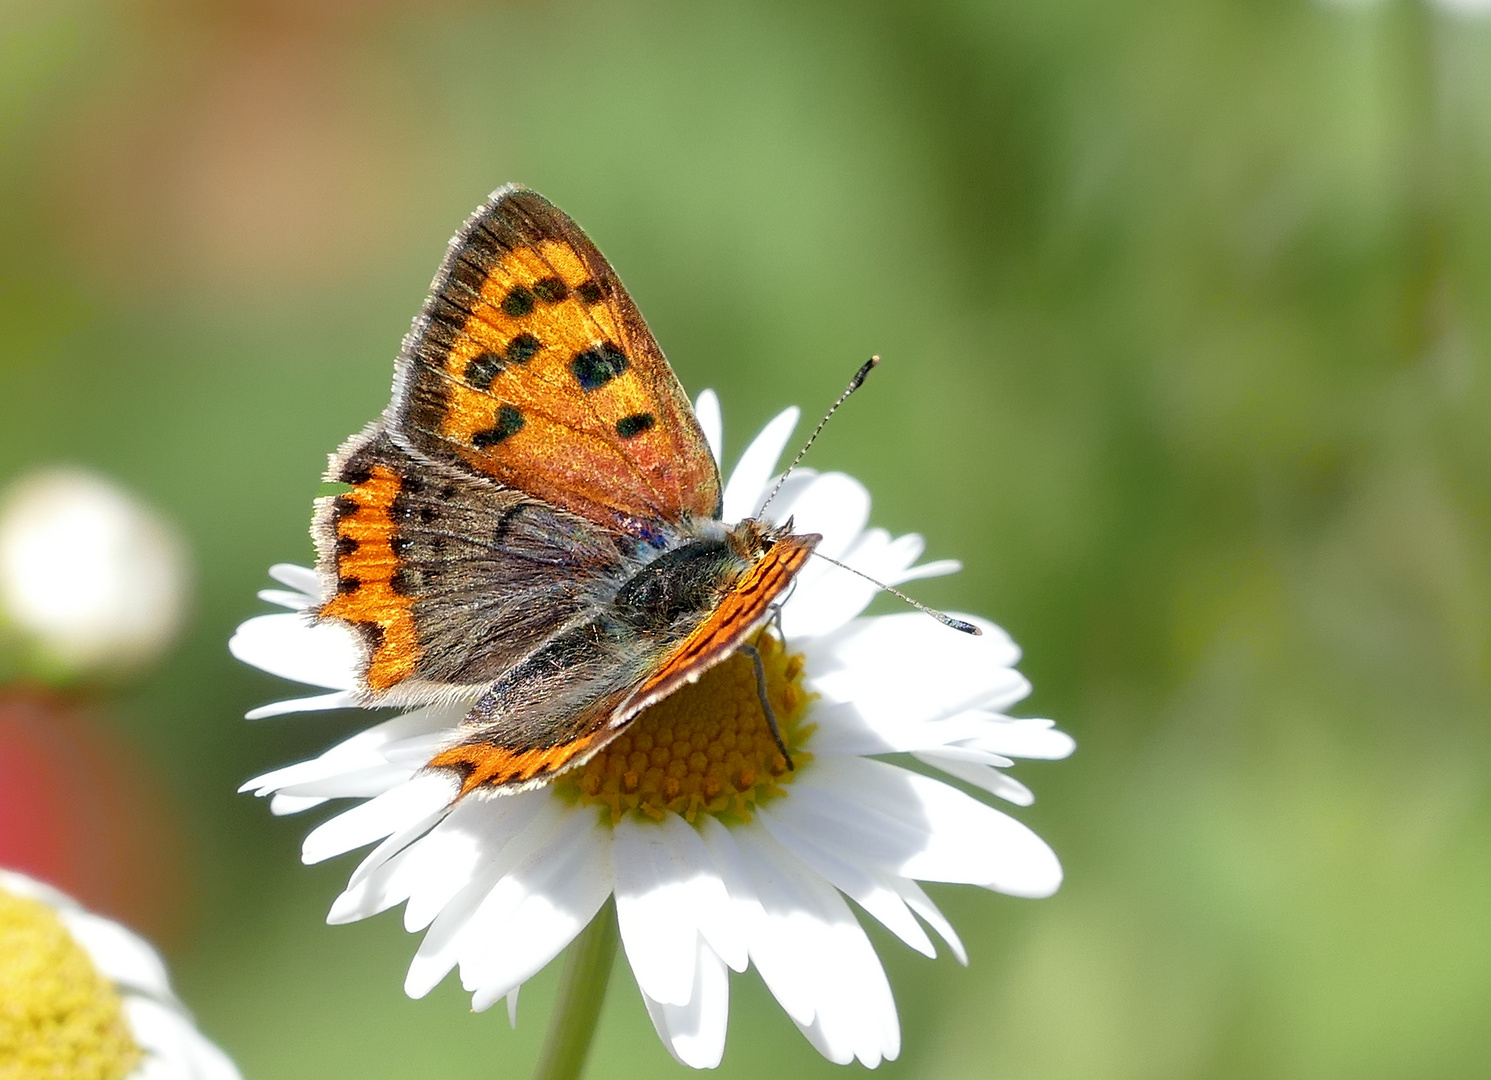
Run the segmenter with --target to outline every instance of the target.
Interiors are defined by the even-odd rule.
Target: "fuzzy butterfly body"
[[[397,362],[393,400],[380,418],[334,454],[327,479],[351,485],[347,493],[319,500],[313,529],[326,597],[316,615],[354,627],[364,644],[361,686],[371,703],[405,704],[463,695],[474,701],[453,742],[431,757],[430,767],[455,772],[465,792],[515,790],[544,782],[600,750],[640,711],[741,648],[763,625],[819,538],[749,519],[729,528],[720,519],[720,476],[686,396],[635,306],[605,259],[572,220],[531,190],[510,186],[496,192],[457,233]]]

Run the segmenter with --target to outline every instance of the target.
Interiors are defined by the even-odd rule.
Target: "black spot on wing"
[[[534,335],[525,332],[514,337],[507,347],[505,357],[509,362],[521,364],[525,363],[541,348],[541,343]]]
[[[653,428],[656,423],[656,417],[650,413],[640,413],[627,416],[616,423],[616,430],[619,436],[624,439],[631,439]]]
[[[529,508],[528,504],[522,503],[517,503],[503,512],[494,531],[493,541],[496,548],[500,550],[504,548],[515,526],[517,518]]]
[[[537,281],[533,287],[533,291],[537,298],[549,303],[556,303],[564,300],[568,294],[568,289],[565,283],[557,277],[550,277]]]
[[[612,342],[604,342],[577,354],[571,362],[571,369],[582,389],[587,392],[599,389],[627,370],[629,362],[624,352]]]
[[[484,391],[489,390],[493,379],[507,365],[503,358],[492,352],[484,352],[467,363],[464,373],[464,378],[467,384],[476,389]]]
[[[385,636],[382,626],[372,622],[360,622],[353,625],[362,634],[371,652],[376,652],[382,647]]]
[[[416,595],[420,590],[421,576],[419,570],[408,567],[399,567],[390,578],[389,584],[392,591],[403,596],[409,596]]]
[[[463,376],[467,384],[478,390],[489,391],[496,376],[510,364],[526,364],[540,349],[541,343],[533,334],[525,332],[514,337],[502,353],[484,352],[467,363]]]
[[[527,315],[533,310],[535,299],[533,292],[523,286],[517,286],[511,290],[503,300],[501,306],[502,311],[510,317],[519,318]]]
[[[494,427],[476,432],[472,437],[472,444],[478,449],[497,444],[517,433],[525,425],[525,419],[517,408],[504,404],[499,408]]]
[[[600,284],[593,280],[587,280],[576,287],[576,293],[584,304],[591,305],[599,303],[604,297],[604,292]]]

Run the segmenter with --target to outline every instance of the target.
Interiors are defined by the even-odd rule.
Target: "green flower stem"
[[[606,991],[619,940],[614,900],[610,899],[569,948],[547,1039],[533,1080],[577,1080],[582,1074]]]

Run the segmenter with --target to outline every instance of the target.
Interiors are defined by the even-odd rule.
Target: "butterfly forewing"
[[[686,397],[643,320],[611,268],[572,220],[532,191],[511,186],[498,191],[458,233],[401,356],[390,428],[431,458],[452,462],[611,528],[648,538],[650,521],[673,522],[718,514],[720,494],[718,472]]]

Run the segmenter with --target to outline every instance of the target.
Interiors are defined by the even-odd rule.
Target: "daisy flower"
[[[505,999],[514,1022],[518,989],[585,929],[614,893],[621,943],[658,1034],[677,1061],[712,1068],[723,1057],[731,971],[753,964],[789,1016],[825,1058],[874,1066],[900,1052],[899,1022],[887,976],[849,900],[919,953],[936,955],[930,929],[966,964],[959,936],[917,882],[957,882],[1024,897],[1046,897],[1062,880],[1057,857],[1031,829],[932,772],[1018,805],[1031,803],[1030,790],[1003,771],[1017,758],[1063,758],[1075,744],[1046,720],[1005,715],[1030,689],[1014,668],[1019,649],[996,625],[968,616],[983,636],[958,635],[921,613],[863,617],[877,586],[821,560],[809,560],[781,611],[780,628],[760,638],[770,697],[795,768],[789,769],[766,725],[750,660],[737,655],[639,715],[622,735],[582,766],[537,791],[457,800],[454,779],[423,767],[468,710],[466,700],[417,708],[367,728],[315,758],[253,778],[242,789],[271,799],[272,813],[295,814],[336,798],[361,800],[309,832],[302,858],[312,864],[373,844],[327,918],[345,924],[403,903],[406,930],[424,933],[405,980],[407,994],[421,998],[456,968],[478,1011]],[[235,657],[267,671],[329,692],[257,708],[251,718],[356,705],[357,640],[341,626],[308,619],[322,587],[309,569],[281,565],[270,572],[284,587],[260,595],[293,611],[244,622],[230,644]],[[954,571],[954,561],[917,564],[923,540],[868,527],[869,494],[847,474],[793,472],[771,506],[775,517],[824,536],[817,550],[891,585]],[[732,523],[759,510],[799,415],[795,407],[774,418],[747,448],[725,485],[723,518]],[[717,461],[722,443],[719,400],[706,390],[696,412]],[[884,755],[910,755],[925,769],[879,760]]]
[[[200,1033],[172,991],[163,961],[150,945],[123,926],[88,911],[59,891],[17,873],[0,870],[0,1074],[9,1077],[67,1077],[79,1080],[240,1080],[240,1073],[226,1055]]]

